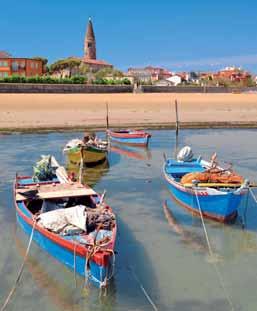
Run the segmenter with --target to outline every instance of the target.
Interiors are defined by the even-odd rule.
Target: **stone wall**
[[[160,86],[144,85],[146,86],[141,86],[141,89],[143,93],[231,93],[252,92],[257,92],[257,87],[234,88],[224,87],[211,87],[191,86]]]
[[[224,93],[231,92],[228,88],[222,87],[211,87],[191,86],[154,86],[148,85],[150,86],[142,86],[142,92],[147,93]]]
[[[133,93],[133,85],[121,85],[123,86],[115,85],[92,85],[70,84],[32,84],[26,83],[28,84],[16,83],[0,83],[0,93]]]
[[[70,84],[49,84],[9,83],[0,83],[0,93],[133,93],[133,85],[92,85]],[[190,86],[160,86],[146,85],[140,87],[140,92],[145,93],[230,93],[253,92],[257,92],[257,87],[245,88],[240,88],[212,87]]]

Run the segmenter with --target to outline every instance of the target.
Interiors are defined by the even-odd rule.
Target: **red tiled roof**
[[[8,52],[2,51],[0,51],[0,57],[3,58],[10,58],[11,56]]]
[[[95,65],[93,64],[98,65],[112,66],[112,65],[102,60],[96,60],[87,58],[83,58],[82,61],[85,63]]]

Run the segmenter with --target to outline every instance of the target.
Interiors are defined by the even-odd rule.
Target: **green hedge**
[[[48,84],[84,84],[87,82],[87,78],[82,76],[74,76],[70,78],[54,78],[50,76],[41,76],[29,77],[17,76],[13,75],[13,76],[2,78],[0,78],[0,83],[32,83],[37,84],[35,83]],[[127,78],[121,79],[108,79],[100,78],[102,79],[97,79],[92,82],[93,84],[106,85],[129,85],[132,83]]]
[[[126,78],[122,79],[111,79],[99,78],[101,79],[97,79],[93,81],[93,84],[106,85],[129,85],[131,84],[130,80]]]
[[[40,76],[30,77],[16,76],[15,75],[8,77],[0,78],[0,83],[33,83],[52,84],[82,84],[86,83],[87,79],[84,77],[80,76],[76,76],[69,78],[55,78],[48,76]]]

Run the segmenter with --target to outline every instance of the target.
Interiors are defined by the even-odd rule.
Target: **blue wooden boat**
[[[217,221],[222,222],[229,222],[236,218],[238,208],[243,196],[247,193],[247,183],[228,183],[206,182],[205,183],[195,180],[191,183],[184,184],[180,180],[187,174],[197,172],[204,172],[210,170],[212,167],[213,163],[205,161],[200,158],[198,159],[190,159],[190,161],[179,161],[172,159],[166,159],[163,168],[164,176],[167,182],[168,188],[173,198],[181,205],[194,214],[200,216]],[[218,169],[224,172],[224,170],[219,167]]]
[[[14,199],[16,210],[17,221],[26,234],[31,235],[34,241],[43,249],[69,268],[99,288],[107,286],[113,275],[115,258],[114,251],[116,236],[116,222],[111,208],[103,202],[103,197],[98,194],[91,188],[78,183],[70,182],[61,183],[56,177],[51,180],[39,181],[35,182],[30,176],[16,176],[14,184]],[[74,230],[74,226],[70,227],[64,227],[67,229],[65,235],[63,230],[58,232],[52,230],[43,226],[41,222],[44,215],[55,212],[61,205],[61,210],[69,211],[79,206],[85,206],[83,213],[92,213],[99,213],[102,215],[108,216],[111,221],[109,228],[104,227],[107,224],[91,224],[90,230]],[[49,206],[55,205],[56,208],[44,211],[47,201]],[[87,217],[86,223],[89,221]]]
[[[117,142],[130,145],[137,146],[146,146],[148,145],[151,134],[148,133],[142,130],[134,130],[126,129],[124,130],[120,130],[114,131],[108,130],[107,132],[111,140]]]

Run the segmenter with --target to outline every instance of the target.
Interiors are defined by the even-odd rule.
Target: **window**
[[[38,69],[38,65],[40,64],[36,63],[35,64],[35,69]]]
[[[19,63],[19,67],[22,69],[25,69],[25,61],[20,61]]]
[[[12,71],[18,71],[18,64],[15,60],[13,63],[12,61]]]
[[[0,78],[8,77],[8,72],[0,72]]]
[[[31,68],[34,69],[34,64],[35,66],[34,62],[31,62],[30,65]]]
[[[0,61],[0,67],[8,67],[8,62],[6,61]]]

